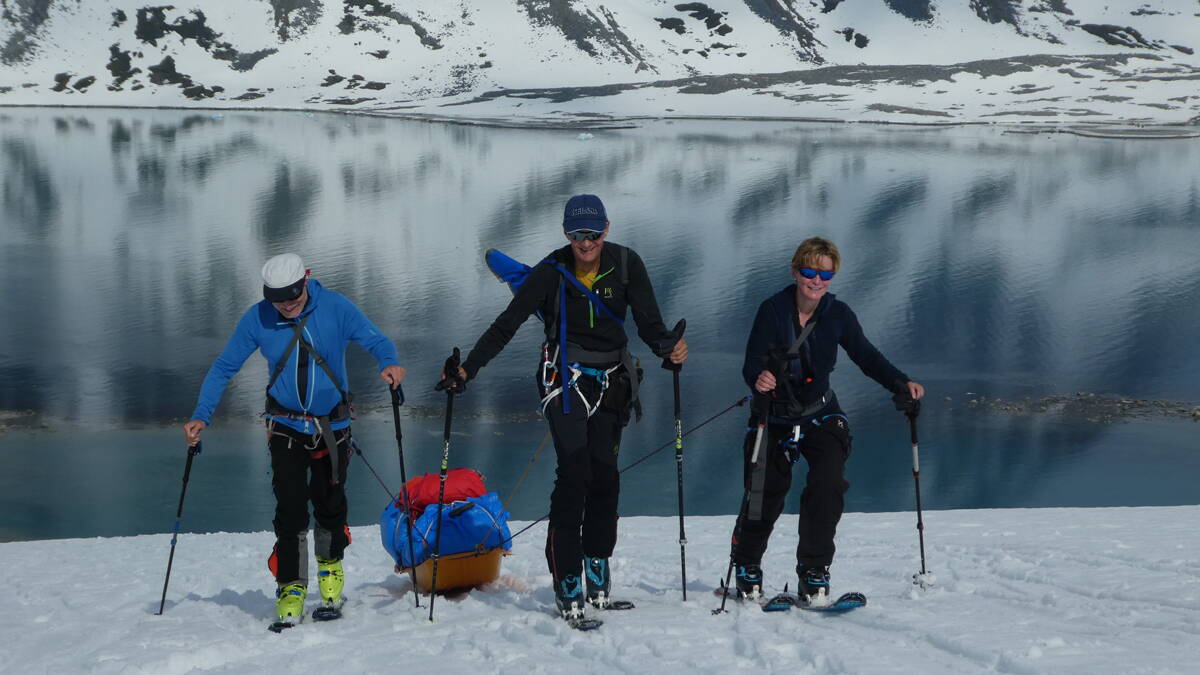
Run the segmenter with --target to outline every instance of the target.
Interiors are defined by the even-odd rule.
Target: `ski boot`
[[[342,594],[344,583],[343,567],[340,560],[330,560],[318,558],[318,582],[322,603],[313,613],[314,620],[325,621],[341,618],[341,608],[344,601]]]
[[[761,568],[758,564],[737,565],[736,572],[736,587],[738,599],[746,599],[757,600],[762,597],[763,577]]]
[[[561,616],[569,622],[582,620],[584,616],[584,596],[580,578],[575,575],[567,575],[555,584],[555,602]]]
[[[343,563],[339,560],[329,560],[318,558],[318,570],[317,575],[322,602],[327,605],[340,605],[342,601],[342,592],[344,585]]]
[[[797,590],[801,600],[815,606],[821,606],[829,603],[829,590],[830,574],[827,566],[814,566],[804,565],[799,568],[798,573],[799,578]]]
[[[596,629],[604,622],[598,619],[584,617],[585,598],[581,579],[576,575],[568,575],[554,584],[556,606],[561,616],[571,628],[584,631]]]
[[[304,607],[307,591],[305,586],[299,583],[292,583],[281,586],[277,589],[277,605],[276,603],[278,621],[273,625],[278,626],[282,625],[291,626],[300,622],[304,615]]]
[[[584,571],[586,579],[586,597],[588,602],[597,608],[604,609],[611,601],[610,593],[611,578],[610,580],[608,558],[584,557]]]

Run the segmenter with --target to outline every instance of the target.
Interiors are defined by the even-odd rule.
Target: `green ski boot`
[[[342,594],[344,583],[343,563],[339,560],[329,560],[318,558],[318,583],[323,604],[313,612],[313,618],[318,621],[333,620],[341,617],[341,607],[344,601]]]
[[[271,630],[278,632],[285,628],[294,626],[302,621],[304,614],[304,607],[307,591],[304,585],[296,583],[281,586],[277,590],[277,614],[278,620],[270,626]]]

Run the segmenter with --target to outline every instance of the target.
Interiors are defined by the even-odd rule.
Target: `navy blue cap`
[[[606,209],[598,196],[589,194],[580,194],[572,197],[567,201],[564,211],[563,229],[566,233],[583,230],[598,231],[603,231],[607,223]]]

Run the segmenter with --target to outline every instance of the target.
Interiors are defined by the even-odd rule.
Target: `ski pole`
[[[913,474],[916,498],[917,524],[921,562],[921,573],[913,575],[913,584],[925,587],[927,574],[925,557],[924,530],[921,501],[919,456],[917,426],[916,421],[920,411],[920,401],[912,398],[907,391],[897,392],[893,397],[897,410],[903,412],[908,419],[910,428],[913,469]]]
[[[189,446],[183,475],[181,492],[170,547],[170,552],[158,615],[162,615],[165,607],[165,598],[169,582],[177,540],[180,528],[181,519],[186,492],[194,457],[201,453],[201,442],[197,441],[195,445]]]
[[[675,444],[675,456],[677,472],[678,511],[679,517],[679,538],[681,561],[681,576],[682,598],[686,603],[686,555],[685,551],[686,541],[684,518],[683,467],[683,454],[680,391],[680,375],[682,364],[672,362],[669,357],[663,359],[662,368],[672,371],[674,400]],[[686,325],[686,320],[681,319],[672,331],[678,340],[682,338]]]
[[[441,458],[437,517],[432,573],[429,622],[433,621],[434,610],[437,588],[438,565],[440,556],[440,548],[445,485],[448,468],[449,449],[454,396],[465,388],[465,384],[458,375],[460,364],[460,349],[455,347],[451,356],[446,360],[443,371],[446,377],[436,385],[435,390],[445,390],[447,398],[444,427],[442,459]]]
[[[725,607],[728,597],[730,584],[735,563],[734,562],[741,527],[749,499],[749,490],[745,489],[743,494],[743,498],[735,525],[735,529],[732,538],[729,564],[727,570],[722,586],[722,599],[720,607],[712,611],[712,615],[718,615],[725,612]]]
[[[744,477],[744,492],[732,537],[729,563],[723,585],[722,601],[719,609],[711,611],[715,615],[724,613],[738,545],[740,541],[740,533],[745,520],[750,518],[749,510],[755,483],[756,475],[759,471],[758,463],[764,429],[769,411],[769,399],[766,393],[757,393],[752,404],[752,418],[757,417],[758,423],[751,457],[749,461],[749,467],[744,467],[744,473],[747,468],[752,472],[747,481]]]
[[[398,451],[401,476],[401,493],[410,555],[409,560],[409,573],[416,607],[420,608],[415,571],[416,567],[414,545],[412,535],[412,513],[408,490],[403,448],[402,434],[399,413],[399,408],[404,402],[404,396],[402,386],[398,384],[395,389],[389,388],[392,402],[393,420]]]
[[[914,401],[914,406],[911,412],[906,413],[910,425],[913,463],[913,473],[916,499],[917,519],[917,528],[919,536],[919,543],[921,562],[921,568],[920,575],[914,575],[914,582],[923,586],[927,574],[924,539],[924,528],[922,516],[918,440],[916,420],[919,412],[919,402]]]

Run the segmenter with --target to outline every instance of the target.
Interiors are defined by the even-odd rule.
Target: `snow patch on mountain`
[[[885,121],[1033,121],[1182,124],[1200,117],[1200,99],[1192,93],[1200,76],[1196,39],[1200,32],[1200,8],[1187,0],[1154,0],[1135,7],[1055,0],[790,0],[514,0],[510,2],[387,0],[242,0],[192,0],[186,4],[150,4],[121,0],[0,0],[0,105],[95,105],[345,109],[422,116],[509,122],[603,120],[689,115]]]

